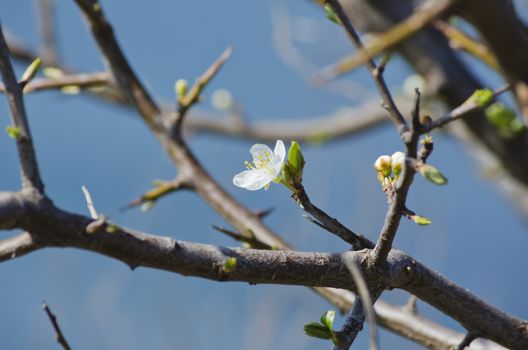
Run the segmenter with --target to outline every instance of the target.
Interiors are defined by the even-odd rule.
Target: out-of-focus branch
[[[54,0],[36,0],[37,6],[37,14],[40,34],[42,41],[41,55],[44,61],[51,65],[57,65],[59,61],[58,48],[56,41],[55,32],[54,7],[55,7]]]
[[[12,126],[16,131],[14,134],[16,141],[21,169],[21,173],[22,185],[24,189],[33,190],[44,193],[44,185],[42,181],[38,167],[36,156],[23,102],[22,88],[16,78],[10,61],[8,49],[3,34],[1,26],[0,28],[0,70],[4,83],[11,116]]]
[[[379,35],[368,45],[363,50],[359,50],[354,56],[343,58],[337,63],[324,68],[320,72],[315,75],[315,80],[319,83],[324,83],[367,63],[371,59],[388,50],[390,50],[404,40],[417,33],[434,20],[447,12],[458,0],[442,0],[429,3],[422,7],[417,9],[405,20],[395,25],[388,31]]]
[[[60,89],[72,87],[78,88],[79,90],[107,86],[111,84],[111,76],[106,72],[97,72],[94,73],[70,74],[55,78],[44,78],[34,79],[24,87],[23,91],[26,93],[47,90]],[[5,92],[5,87],[0,84],[0,92]]]
[[[282,118],[269,118],[277,121],[246,121],[240,122],[240,118],[231,118],[224,114],[205,111],[190,110],[183,127],[194,132],[273,142],[278,139],[291,139],[300,142],[330,142],[362,132],[370,130],[374,127],[388,122],[386,116],[380,109],[378,101],[369,101],[357,107],[342,108],[326,115],[289,120]],[[50,89],[57,89],[70,86],[85,89],[91,93],[113,103],[128,104],[113,84],[113,80],[107,72],[89,73],[76,73],[63,67],[60,68],[64,75],[51,79],[34,79],[24,88],[24,92],[32,92]],[[36,54],[8,35],[7,42],[14,57],[26,62],[34,59]],[[404,110],[409,105],[409,101],[404,97],[395,99]],[[92,87],[107,87],[103,90],[89,88]]]
[[[490,67],[498,71],[501,69],[497,59],[487,46],[477,41],[458,29],[444,21],[438,20],[434,22],[434,27],[439,30],[449,39],[449,43],[453,48],[464,51],[483,61],[485,63]]]

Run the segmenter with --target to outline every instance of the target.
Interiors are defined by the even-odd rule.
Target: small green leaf
[[[328,311],[327,311],[321,316],[320,321],[327,329],[331,331],[333,328],[333,324],[335,317],[335,312],[334,310],[330,310]]]
[[[411,218],[416,224],[425,226],[430,224],[433,222],[428,218],[417,215],[412,215]]]
[[[341,25],[341,22],[337,15],[333,9],[329,4],[325,4],[324,7],[326,15],[327,18],[331,21],[339,25]]]
[[[30,81],[34,78],[38,71],[42,63],[42,60],[38,57],[33,60],[33,61],[26,69],[21,79],[22,82],[26,82],[26,83]]]
[[[447,178],[436,168],[431,165],[427,164],[423,164],[419,169],[420,174],[426,178],[426,179],[435,184],[440,185],[445,185],[447,182]]]
[[[18,139],[19,136],[20,138],[21,132],[20,128],[12,126],[8,126],[6,127],[6,131],[8,135],[8,136],[14,139]]]
[[[321,339],[332,339],[332,332],[329,330],[323,325],[316,322],[312,322],[304,325],[304,330],[305,334],[311,337],[313,337]]]
[[[485,113],[487,118],[489,122],[499,128],[508,128],[513,120],[515,120],[515,113],[501,102],[497,102],[486,108]]]
[[[237,259],[234,257],[228,257],[224,262],[222,270],[228,273],[234,271],[236,267],[237,263]]]
[[[493,100],[494,96],[494,91],[488,88],[487,88],[485,89],[478,89],[465,101],[468,102],[472,102],[476,103],[479,107],[484,107],[489,104]]]

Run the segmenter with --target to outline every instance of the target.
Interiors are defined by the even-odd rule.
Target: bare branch
[[[72,350],[70,346],[64,336],[60,327],[58,323],[57,318],[52,312],[49,307],[47,303],[44,301],[42,306],[51,323],[53,328],[55,332],[55,337],[57,342],[62,346],[64,350]]]
[[[20,161],[21,171],[22,185],[24,189],[33,189],[41,193],[44,193],[44,185],[41,179],[32,139],[26,115],[23,99],[22,90],[15,76],[9,57],[9,52],[0,26],[0,69],[6,90],[6,95],[11,113],[11,119],[14,127],[18,129],[16,141]]]
[[[391,249],[403,214],[406,209],[406,198],[415,174],[414,168],[406,161],[398,180],[394,186],[389,187],[387,194],[389,206],[382,229],[375,247],[372,253],[375,265],[383,264]],[[421,133],[422,127],[419,117],[420,111],[420,94],[418,89],[416,89],[415,105],[413,110],[411,128],[403,137],[407,150],[406,156],[410,158],[417,158],[417,147],[418,139]]]
[[[114,34],[112,27],[105,17],[101,5],[98,1],[88,0],[74,0],[81,9],[87,20],[93,35],[97,42],[98,46],[104,57],[109,69],[113,75],[117,85],[127,97],[128,101],[134,105],[148,125],[154,130],[160,130],[161,124],[156,119],[161,113],[161,111],[132,69],[122,51]]]
[[[351,244],[354,250],[358,250],[366,248],[371,248],[375,245],[361,234],[355,233],[342,224],[336,219],[330,216],[316,206],[312,204],[302,185],[300,187],[292,196],[301,208],[317,220],[315,223],[348,243]]]
[[[376,64],[369,55],[369,57],[366,63],[378,90],[382,98],[384,105],[388,112],[392,120],[398,128],[399,133],[404,132],[407,128],[407,124],[403,116],[395,104],[382,75],[380,71],[378,71]],[[343,25],[350,39],[358,51],[365,52],[365,50],[362,42],[352,25],[348,17],[343,10],[338,0],[325,0],[331,7],[336,14]]]
[[[23,256],[34,251],[44,247],[40,242],[38,242],[34,236],[27,232],[24,232],[14,236],[6,239],[0,240],[0,262],[3,261],[12,259]]]

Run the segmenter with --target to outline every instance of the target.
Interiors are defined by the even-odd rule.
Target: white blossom
[[[286,152],[284,144],[281,140],[277,140],[273,153],[267,145],[261,144],[256,144],[251,147],[250,152],[253,158],[252,164],[246,161],[246,170],[234,176],[233,180],[233,184],[238,187],[244,188],[250,190],[258,190],[262,188],[268,189],[271,181],[279,181],[282,166],[286,156]]]

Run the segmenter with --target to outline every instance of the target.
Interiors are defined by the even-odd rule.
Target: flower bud
[[[187,80],[183,79],[178,79],[175,83],[175,89],[178,99],[180,99],[184,97],[187,94],[188,90],[188,84]]]
[[[405,153],[398,151],[391,156],[391,160],[392,170],[397,177],[401,172],[403,168],[405,161]]]
[[[381,174],[386,177],[390,176],[392,172],[391,163],[391,157],[387,155],[383,155],[379,157],[378,158],[374,163],[374,167],[379,173],[383,173]]]

